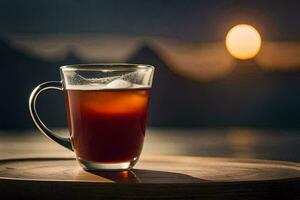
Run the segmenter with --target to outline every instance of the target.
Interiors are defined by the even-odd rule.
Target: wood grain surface
[[[112,198],[123,199],[197,199],[201,198],[220,199],[254,199],[261,198],[266,199],[276,197],[281,197],[285,199],[299,199],[300,177],[300,165],[296,163],[259,160],[229,159],[221,158],[190,157],[182,156],[148,156],[141,159],[135,169],[130,171],[116,172],[88,172],[81,169],[73,158],[34,158],[8,159],[0,161],[0,194],[12,197],[31,198],[60,199],[61,197],[79,199],[85,198],[94,199],[108,199]]]

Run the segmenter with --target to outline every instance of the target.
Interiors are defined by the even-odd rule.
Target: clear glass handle
[[[69,138],[65,138],[57,135],[47,128],[44,124],[40,119],[37,113],[36,108],[36,101],[38,96],[41,92],[45,90],[52,89],[63,90],[62,85],[62,83],[58,81],[50,81],[41,84],[36,87],[32,92],[29,99],[29,108],[31,116],[36,126],[41,132],[54,141],[68,149],[72,151],[72,146]]]

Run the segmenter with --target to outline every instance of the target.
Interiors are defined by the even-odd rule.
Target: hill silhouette
[[[199,82],[186,79],[174,73],[171,69],[151,45],[145,43],[139,48],[126,60],[131,63],[144,63],[154,65],[156,68],[153,85],[149,113],[149,126],[194,126],[205,127],[228,126],[266,127],[277,128],[300,128],[300,122],[300,91],[297,86],[300,81],[300,72],[286,73],[264,72],[252,61],[238,62],[236,68],[225,78],[211,82]],[[30,118],[28,108],[28,98],[33,88],[40,83],[50,80],[60,80],[59,73],[59,66],[66,64],[85,63],[87,62],[78,58],[74,49],[70,46],[70,52],[64,60],[50,61],[35,57],[23,51],[16,49],[5,40],[0,40],[1,80],[2,97],[0,101],[0,129],[10,130],[15,129],[26,129],[33,128],[33,124]],[[38,109],[42,119],[51,127],[61,127],[66,125],[63,97],[62,92],[48,92],[49,94],[42,95],[38,102]]]
[[[8,41],[0,40],[1,78],[1,92],[3,90],[0,107],[1,111],[0,122],[0,129],[24,129],[33,128],[32,120],[29,115],[28,106],[28,99],[30,94],[34,87],[43,82],[51,80],[60,80],[59,73],[59,66],[69,63],[80,63],[81,61],[72,55],[66,57],[66,59],[53,62],[34,57],[20,50],[14,48]],[[38,108],[42,117],[45,121],[47,123],[54,126],[61,126],[65,125],[65,120],[62,94],[59,92],[49,92],[52,94],[46,95],[41,95],[41,97],[38,101]]]
[[[156,69],[151,100],[149,121],[150,125],[157,126],[198,126],[202,127],[231,126],[263,127],[280,128],[296,128],[300,126],[300,108],[299,104],[300,92],[298,88],[298,84],[300,80],[300,71],[289,73],[269,72],[265,72],[259,68],[255,62],[251,61],[237,61],[237,66],[229,75],[222,79],[207,83],[188,80],[178,75],[174,74],[156,52],[148,46],[144,45],[135,53],[129,58],[129,62],[147,63],[156,66]]]

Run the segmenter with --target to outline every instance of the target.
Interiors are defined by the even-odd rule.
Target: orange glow
[[[148,93],[147,89],[139,90],[129,90],[120,92],[112,91],[106,91],[101,93],[97,92],[91,92],[81,93],[81,98],[87,99],[82,104],[83,108],[95,113],[108,114],[126,114],[139,112],[143,112],[147,106],[148,98]]]

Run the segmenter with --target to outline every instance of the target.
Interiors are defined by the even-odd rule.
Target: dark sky
[[[106,1],[92,0],[88,1],[70,0],[1,0],[0,5],[0,20],[1,34],[22,34],[27,33],[31,34],[58,33],[123,33],[137,34],[160,35],[188,40],[207,41],[213,41],[224,37],[224,33],[232,26],[238,23],[249,23],[258,28],[263,35],[265,39],[276,40],[300,40],[300,1],[284,1],[258,0],[244,1],[240,0],[232,1],[218,1],[180,0],[174,1],[160,0],[152,1],[130,0],[114,0]]]

